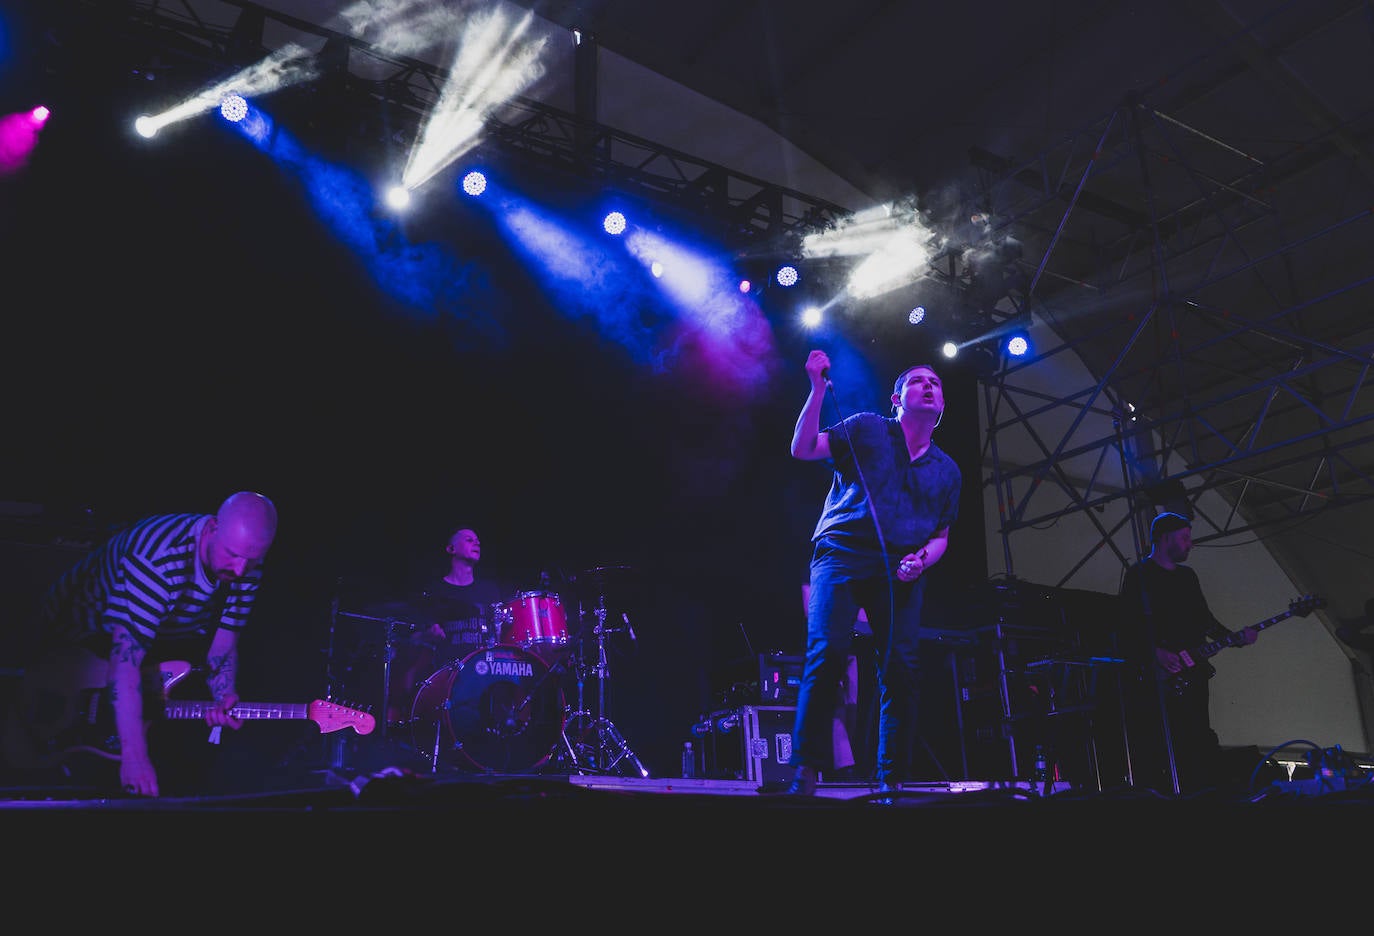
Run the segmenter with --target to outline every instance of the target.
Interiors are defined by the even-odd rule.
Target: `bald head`
[[[277,511],[271,500],[256,492],[242,491],[229,496],[221,505],[209,528],[204,559],[213,576],[220,581],[234,581],[261,565],[274,540],[277,528]]]

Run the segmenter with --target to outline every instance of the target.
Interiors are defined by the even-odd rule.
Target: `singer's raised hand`
[[[826,352],[819,350],[814,350],[809,353],[806,364],[806,370],[813,386],[818,388],[829,383],[829,375],[830,361]]]

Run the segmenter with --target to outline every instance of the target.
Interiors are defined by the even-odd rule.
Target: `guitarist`
[[[1120,591],[1123,604],[1119,646],[1129,663],[1127,684],[1128,742],[1137,783],[1143,773],[1146,786],[1192,794],[1215,786],[1220,779],[1220,742],[1210,722],[1209,678],[1215,671],[1207,659],[1194,659],[1187,650],[1228,637],[1239,647],[1255,643],[1259,630],[1252,626],[1234,633],[1220,623],[1210,610],[1196,572],[1185,564],[1192,547],[1191,519],[1183,513],[1165,509],[1151,523],[1151,551],[1145,559],[1127,568]],[[1177,777],[1170,771],[1171,759]]]
[[[117,532],[65,573],[44,595],[37,652],[26,668],[19,717],[29,736],[39,735],[67,715],[53,705],[54,690],[72,699],[83,690],[103,688],[113,715],[120,786],[129,795],[159,797],[159,775],[150,753],[148,726],[154,717],[144,663],[173,657],[164,648],[192,641],[209,646],[204,658],[205,680],[213,700],[204,717],[215,737],[224,726],[237,730],[243,723],[229,713],[237,702],[238,637],[249,619],[262,576],[262,565],[277,532],[277,511],[271,500],[258,493],[243,490],[228,497],[214,514],[186,513],[148,516]]]

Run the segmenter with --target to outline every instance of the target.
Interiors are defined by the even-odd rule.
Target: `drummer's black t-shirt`
[[[498,584],[485,580],[478,580],[467,586],[457,586],[441,579],[411,596],[408,603],[414,606],[419,624],[439,623],[447,634],[446,647],[440,654],[442,663],[455,656],[461,657],[480,647],[497,643],[499,638],[496,606],[501,604],[505,596]]]

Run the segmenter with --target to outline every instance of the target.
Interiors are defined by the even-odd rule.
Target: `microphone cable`
[[[858,456],[853,447],[847,424],[832,383],[827,375],[825,379],[826,387],[838,418],[838,424],[844,434],[877,535],[882,560],[888,587],[889,611],[888,633],[883,655],[882,672],[886,674],[895,636],[895,585],[886,541],[871,494],[871,490],[862,469]]]

